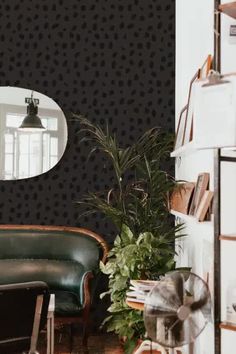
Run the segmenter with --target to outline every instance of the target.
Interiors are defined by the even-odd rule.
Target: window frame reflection
[[[0,115],[5,118],[0,120],[0,141],[1,147],[0,169],[1,173],[0,178],[2,180],[22,179],[40,175],[55,166],[60,159],[64,152],[67,140],[67,128],[65,118],[63,112],[60,110],[47,109],[39,107],[39,115],[42,120],[43,124],[45,124],[46,130],[39,132],[29,132],[19,131],[18,128],[25,116],[25,107],[22,106],[0,103]],[[23,172],[20,165],[22,157],[20,146],[20,141],[22,137],[28,138],[29,145],[32,147],[32,142],[34,138],[38,137],[39,139],[38,154],[32,159],[34,152],[29,149],[28,156],[29,161],[28,166],[28,171]],[[19,116],[19,123],[13,127],[11,126],[7,126],[7,119],[10,115],[15,116]],[[13,136],[12,152],[7,152],[6,149],[5,135]],[[58,149],[57,154],[51,152],[50,146],[54,138],[57,142]],[[50,129],[50,123],[53,119],[57,119],[57,124],[58,130]],[[6,171],[6,166],[11,167],[12,170]],[[7,158],[11,158],[12,162],[6,160]],[[44,148],[48,146],[48,151]],[[25,162],[25,170],[27,164]],[[32,161],[34,165],[32,168]]]

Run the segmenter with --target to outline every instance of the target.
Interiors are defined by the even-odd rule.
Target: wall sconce
[[[35,131],[44,130],[46,129],[42,124],[40,117],[36,114],[38,114],[38,108],[39,100],[33,98],[33,90],[30,98],[25,98],[25,103],[28,103],[27,108],[27,116],[23,119],[22,123],[18,129],[20,130],[29,131]]]

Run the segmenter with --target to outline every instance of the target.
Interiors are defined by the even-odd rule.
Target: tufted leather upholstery
[[[75,316],[79,315],[84,306],[85,299],[84,288],[84,281],[85,277],[88,272],[96,273],[100,259],[104,256],[103,252],[105,243],[101,238],[91,237],[90,233],[93,234],[87,230],[76,228],[72,228],[25,226],[8,226],[11,228],[2,225],[0,228],[0,284],[5,284],[36,281],[43,281],[47,283],[51,292],[56,294],[56,315],[63,316]],[[88,231],[87,235],[84,231]]]
[[[99,258],[99,247],[98,241],[84,234],[67,231],[58,231],[30,230],[2,230],[0,225],[0,259],[23,259],[21,258],[64,260],[64,261],[71,260],[82,263],[86,270],[96,269]]]

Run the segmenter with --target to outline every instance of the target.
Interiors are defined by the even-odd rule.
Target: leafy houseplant
[[[79,133],[84,135],[83,140],[89,140],[92,144],[92,152],[97,149],[106,155],[112,164],[116,180],[113,186],[102,194],[90,193],[78,204],[84,204],[87,208],[83,215],[100,211],[116,225],[118,233],[108,257],[107,263],[100,265],[102,272],[109,276],[109,290],[100,296],[110,295],[111,305],[108,310],[111,314],[104,321],[108,331],[113,331],[121,337],[126,337],[125,347],[126,353],[131,353],[138,339],[145,335],[142,313],[128,307],[125,301],[130,279],[156,279],[174,267],[174,243],[176,231],[180,230],[182,226],[176,226],[170,221],[168,207],[168,194],[174,186],[174,181],[161,167],[164,160],[168,157],[172,141],[157,128],[152,128],[139,138],[136,143],[128,147],[121,147],[118,143],[116,137],[110,133],[108,127],[104,133],[101,127],[93,124],[83,116],[75,116],[79,120],[82,128]],[[132,174],[132,180],[128,181],[126,176]]]

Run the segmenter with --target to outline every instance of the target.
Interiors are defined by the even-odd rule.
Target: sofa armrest
[[[91,296],[90,285],[91,281],[94,277],[93,273],[90,271],[86,271],[83,276],[82,279],[80,286],[80,294],[81,304],[85,307],[89,306],[91,302]]]

